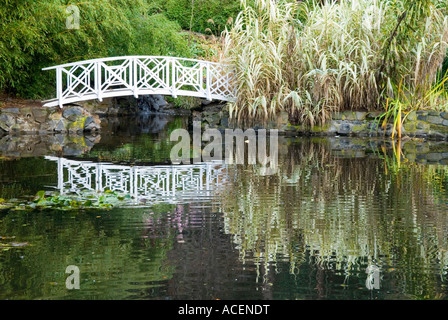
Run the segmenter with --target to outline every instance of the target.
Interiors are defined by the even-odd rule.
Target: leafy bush
[[[191,57],[192,53],[185,36],[182,31],[178,23],[170,20],[164,15],[164,14],[158,13],[160,14],[154,14],[144,18],[139,19],[142,23],[137,24],[135,29],[133,42],[135,47],[131,50],[132,54],[143,55],[159,55],[168,56]]]
[[[448,72],[448,53],[447,51],[447,56],[446,56],[442,66],[442,68],[441,72],[440,72],[442,76],[447,74]]]
[[[202,33],[207,33],[211,32],[215,35],[219,35],[225,28],[238,14],[240,10],[240,0],[154,0],[151,7],[153,12],[162,12],[171,20],[178,22],[184,30],[189,30]]]
[[[67,29],[66,22],[69,15],[66,11],[69,2],[62,0],[48,0],[36,1],[9,0],[0,2],[0,90],[30,98],[42,98],[51,96],[54,89],[54,75],[49,72],[42,72],[42,68],[57,64],[92,58],[138,54],[156,54],[189,56],[189,51],[186,40],[179,34],[180,27],[177,23],[170,21],[160,14],[148,16],[149,5],[143,0],[94,0],[76,3],[80,13],[80,29]]]

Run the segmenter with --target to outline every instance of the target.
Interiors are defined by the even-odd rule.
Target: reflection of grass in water
[[[252,255],[257,264],[274,265],[278,259],[290,261],[291,272],[296,272],[307,251],[313,253],[323,265],[331,262],[337,272],[348,275],[359,266],[360,259],[378,264],[382,267],[399,266],[396,272],[405,279],[418,273],[427,294],[435,294],[432,290],[435,280],[430,273],[436,265],[442,273],[448,262],[446,252],[448,245],[445,234],[447,223],[445,207],[436,206],[439,201],[446,201],[446,195],[440,187],[440,181],[448,181],[446,168],[436,170],[431,167],[394,161],[387,163],[378,163],[378,159],[340,159],[330,156],[330,152],[323,144],[301,143],[290,148],[287,153],[279,157],[279,171],[276,176],[260,177],[249,168],[236,168],[231,192],[223,201],[227,231],[233,234],[243,260]],[[415,295],[419,290],[417,283],[410,281],[407,290]]]
[[[166,264],[167,256],[172,247],[175,230],[169,225],[158,234],[148,238],[149,216],[154,220],[163,218],[172,207],[167,205],[155,205],[150,209],[116,209],[106,212],[67,212],[63,211],[13,212],[1,217],[0,235],[15,236],[14,240],[4,240],[4,242],[29,242],[29,246],[0,253],[0,271],[5,277],[0,294],[0,298],[17,299],[55,298],[94,299],[122,299],[132,297],[141,297],[158,296],[158,287],[163,287],[166,281],[172,278],[175,268]],[[81,290],[66,291],[65,281],[68,274],[63,273],[68,265],[77,265],[81,272]],[[25,255],[25,260],[18,259],[15,255]]]
[[[0,161],[0,198],[8,199],[18,197],[24,195],[33,195],[42,188],[42,185],[50,185],[53,183],[56,171],[56,164],[47,161],[42,158],[34,157],[36,158],[25,158],[9,160],[4,160]]]
[[[170,158],[170,152],[172,148],[177,142],[170,142],[170,134],[175,130],[186,126],[184,118],[178,117],[168,122],[164,130],[159,133],[149,134],[142,134],[132,138],[133,139],[125,139],[122,137],[117,136],[112,146],[102,145],[97,146],[90,152],[80,156],[80,158],[85,157],[90,158],[95,157],[102,161],[121,161],[125,162],[140,161],[145,161],[157,163],[162,163]],[[117,147],[117,143],[116,142],[123,138],[123,142]]]

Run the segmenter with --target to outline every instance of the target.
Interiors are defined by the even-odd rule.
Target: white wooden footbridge
[[[153,56],[124,56],[87,60],[45,68],[42,70],[56,70],[56,99],[44,101],[44,106],[61,106],[67,104],[96,99],[101,101],[105,98],[127,96],[135,96],[156,94],[174,96],[193,96],[211,100],[234,101],[235,97],[234,90],[232,86],[232,73],[227,66],[217,63],[199,60],[173,57]]]

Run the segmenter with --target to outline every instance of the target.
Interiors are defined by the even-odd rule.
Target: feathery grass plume
[[[382,110],[387,98],[396,99],[398,84],[416,96],[425,96],[432,85],[446,54],[448,34],[446,4],[440,0],[426,0],[426,6],[414,6],[407,0],[362,0],[321,1],[311,0],[297,4],[286,1],[255,0],[252,7],[242,0],[242,9],[231,29],[225,32],[223,60],[234,68],[237,101],[229,107],[230,114],[239,119],[272,117],[279,111],[287,111],[291,118],[308,125],[323,124],[332,112],[357,109]],[[407,11],[399,24],[396,20]]]
[[[389,12],[398,17],[393,28],[389,30],[389,38],[384,39],[381,53],[382,61],[377,77],[384,77],[380,84],[387,92],[384,97],[391,101],[391,108],[385,112],[385,120],[389,113],[393,113],[394,130],[392,137],[397,133],[399,139],[401,135],[401,125],[405,118],[408,111],[423,109],[447,110],[448,102],[447,96],[443,86],[448,79],[446,74],[441,77],[441,71],[446,54],[448,37],[448,6],[446,1],[432,0],[412,1],[407,0],[403,1],[391,1]]]
[[[297,28],[292,28],[294,21],[294,15],[297,4],[271,0],[257,0],[253,7],[248,5],[246,0],[241,0],[242,10],[235,20],[232,28],[225,32],[224,61],[235,68],[235,81],[238,97],[231,114],[239,119],[246,118],[266,118],[274,115],[278,111],[285,108],[283,101],[290,92],[287,80],[295,79],[292,67],[289,63],[288,52],[292,54],[291,46],[296,37]]]

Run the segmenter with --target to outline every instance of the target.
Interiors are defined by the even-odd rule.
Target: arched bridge
[[[232,85],[232,73],[227,66],[217,63],[199,60],[182,58],[157,56],[124,56],[87,60],[45,68],[42,70],[56,70],[56,99],[44,101],[44,106],[56,106],[90,100],[124,96],[136,96],[154,94],[167,95],[175,97],[180,96],[193,96],[211,100],[234,101],[235,97]]]

